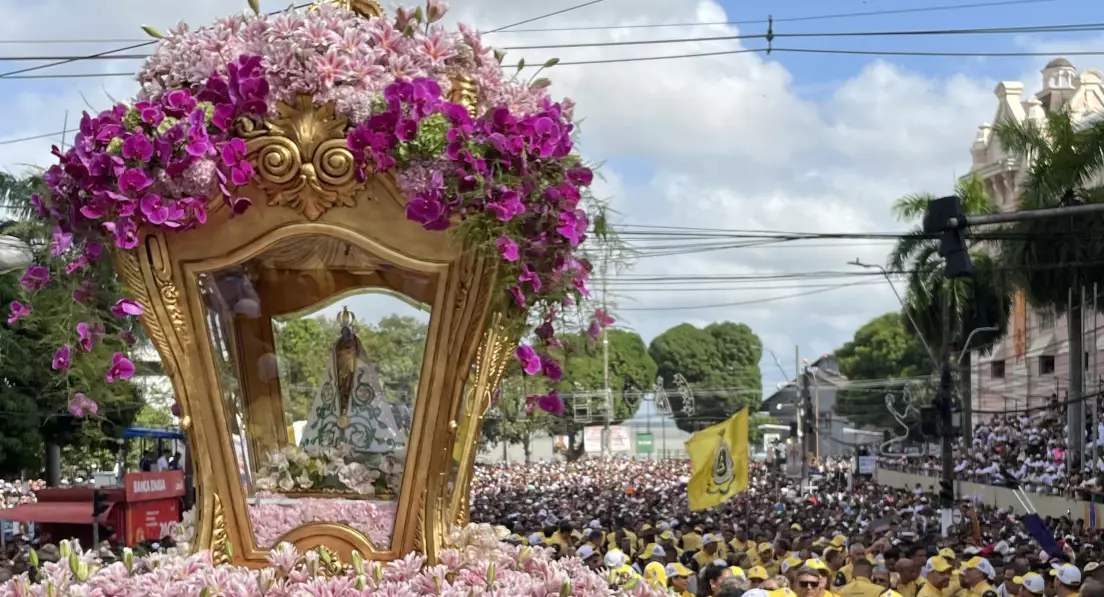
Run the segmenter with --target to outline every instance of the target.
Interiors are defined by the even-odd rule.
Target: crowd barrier
[[[1088,521],[1092,517],[1097,521],[1104,520],[1104,505],[1059,496],[1027,492],[1027,496],[1041,516],[1058,517],[1068,515]],[[956,495],[962,498],[970,498],[979,502],[1025,515],[1025,510],[1011,490],[1004,487],[961,481],[956,484]],[[914,489],[918,483],[926,492],[937,493],[939,478],[920,474],[908,473],[878,468],[876,472],[876,479],[879,484],[904,489]],[[1095,517],[1089,516],[1090,508],[1097,508]]]

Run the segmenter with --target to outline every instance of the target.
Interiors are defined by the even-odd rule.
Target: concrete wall
[[[962,497],[973,497],[980,503],[984,503],[1022,514],[1026,514],[1025,510],[1010,490],[1006,488],[969,482],[956,482],[956,493]],[[1087,517],[1088,502],[1061,497],[1027,492],[1027,496],[1039,514],[1044,517],[1049,516],[1060,517],[1069,512],[1074,519]],[[912,489],[919,483],[923,489],[938,494],[938,478],[924,475],[899,472],[880,468],[876,472],[876,480],[881,484],[892,487]]]
[[[667,458],[686,458],[684,444],[690,435],[671,424],[666,425],[653,425],[649,428],[653,436],[653,453],[649,456],[654,459]],[[554,453],[554,438],[549,436],[538,436],[531,443],[531,460],[535,462],[552,460],[560,458]],[[500,462],[504,461],[502,444],[483,444],[476,461],[487,463]],[[524,448],[520,445],[509,445],[506,449],[506,458],[512,462],[524,462]],[[629,428],[629,433],[635,451],[635,435],[637,431],[648,431],[649,427],[625,423],[621,425]],[[632,456],[646,459],[647,455],[637,455],[633,452]]]

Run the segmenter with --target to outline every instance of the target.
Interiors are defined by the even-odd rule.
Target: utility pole
[[[963,210],[961,197],[949,196],[930,202],[925,215],[923,229],[926,234],[940,235],[940,256],[944,258],[944,281],[972,276],[972,266],[964,236],[965,229],[974,226],[999,224],[1056,217],[1070,217],[1104,212],[1104,204],[1087,204],[1070,207],[967,216]],[[947,535],[952,522],[952,509],[954,504],[954,469],[952,447],[952,439],[955,433],[953,426],[953,385],[950,355],[953,340],[950,319],[950,291],[944,286],[943,323],[944,335],[940,367],[940,392],[935,404],[940,414],[940,432],[942,436],[942,474],[940,495],[941,501],[943,535]],[[1071,358],[1083,359],[1080,350],[1073,352],[1075,340],[1071,337]],[[1073,409],[1070,409],[1070,430],[1074,430]],[[1079,388],[1070,387],[1071,399],[1075,391],[1079,395]],[[1076,425],[1083,426],[1083,418]]]
[[[613,407],[612,394],[610,385],[608,328],[603,321],[602,329],[603,366],[604,388],[603,394],[604,406],[604,424],[602,438],[602,457],[607,459],[612,457],[611,419]],[[608,312],[608,283],[609,251],[607,251],[603,261],[602,276],[602,309],[604,317]]]
[[[800,419],[803,424],[802,434],[802,483],[808,483],[809,475],[809,467],[808,456],[814,451],[812,445],[815,434],[813,430],[812,397],[810,390],[810,382],[811,372],[806,366],[801,373],[800,388],[800,409],[801,415]]]

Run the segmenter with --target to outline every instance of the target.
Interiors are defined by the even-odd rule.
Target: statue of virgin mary
[[[308,419],[299,442],[300,447],[342,448],[349,451],[350,460],[357,461],[373,460],[378,456],[404,454],[408,439],[408,430],[398,424],[394,406],[386,400],[377,367],[369,361],[356,333],[356,322],[352,314],[346,309],[337,317],[341,327],[340,336],[333,348],[324,379],[309,410]]]

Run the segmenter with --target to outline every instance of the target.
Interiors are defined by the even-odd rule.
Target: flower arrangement
[[[60,542],[58,562],[40,562],[32,549],[29,560],[40,572],[33,582],[26,572],[0,585],[0,597],[73,597],[89,595],[171,595],[181,597],[199,597],[209,595],[252,595],[258,597],[289,597],[293,595],[331,595],[337,597],[355,597],[371,595],[466,597],[473,595],[606,596],[659,597],[666,594],[638,581],[630,587],[610,586],[600,574],[589,569],[577,558],[553,560],[550,551],[500,543],[493,529],[484,525],[472,525],[450,533],[448,547],[441,552],[438,564],[427,566],[425,558],[415,553],[386,564],[365,561],[356,553],[351,563],[335,572],[328,557],[314,551],[302,554],[286,543],[269,553],[269,566],[258,570],[213,564],[210,552],[200,552],[189,557],[159,553],[139,557],[126,548],[119,561],[107,565],[95,552],[81,553],[79,543]]]
[[[346,525],[364,534],[376,546],[385,548],[391,544],[397,510],[397,501],[372,501],[323,498],[271,499],[279,496],[261,493],[249,501],[249,513],[255,539],[259,546],[275,546],[277,541],[288,532],[303,525],[319,522],[336,523]]]
[[[355,493],[359,496],[377,496],[390,497],[395,495],[401,483],[405,453],[357,455],[357,460],[350,460],[350,451],[345,447],[326,447],[289,445],[270,453],[257,472],[255,487],[262,491],[285,494],[330,491]]]
[[[554,102],[546,92],[551,81],[536,76],[557,62],[551,59],[526,80],[523,60],[511,76],[503,72],[502,54],[484,46],[478,32],[463,26],[451,33],[439,23],[448,8],[438,0],[429,0],[423,8],[396,10],[394,18],[365,18],[344,7],[323,2],[309,11],[237,15],[193,31],[183,24],[164,35],[147,28],[162,43],[138,74],[142,88],[136,102],[119,104],[95,116],[84,114],[70,150],[53,150],[59,161],[43,175],[50,196],[34,198],[38,216],[54,224],[53,254],[67,258],[70,275],[84,276],[109,244],[122,251],[135,249],[140,225],[182,233],[204,225],[209,210],[224,202],[235,215],[250,209],[250,201],[238,191],[256,177],[239,130],[264,126],[263,118],[305,94],[318,106],[329,104],[349,122],[348,147],[355,157],[360,178],[389,171],[407,198],[406,217],[430,230],[450,230],[499,260],[503,289],[519,321],[536,311],[540,319],[535,346],[521,345],[515,355],[528,375],[542,374],[557,382],[563,374],[546,349],[555,345],[554,321],[563,310],[589,295],[586,284],[592,268],[579,246],[591,235],[606,235],[605,218],[584,201],[594,173],[574,151],[573,102]],[[35,264],[21,278],[29,299],[51,282],[48,270]],[[120,353],[104,376],[109,381],[133,376],[133,365]],[[530,405],[562,413],[562,401],[553,393],[531,398]],[[10,304],[10,323],[33,313],[31,300]],[[119,317],[140,315],[144,306],[128,299],[116,306]],[[55,369],[64,370],[75,355],[59,347]],[[613,321],[601,311],[594,313],[591,334]],[[75,401],[74,413],[95,414],[85,398]],[[96,336],[73,329],[74,342],[95,343]],[[455,90],[467,93],[469,107],[449,101]]]

